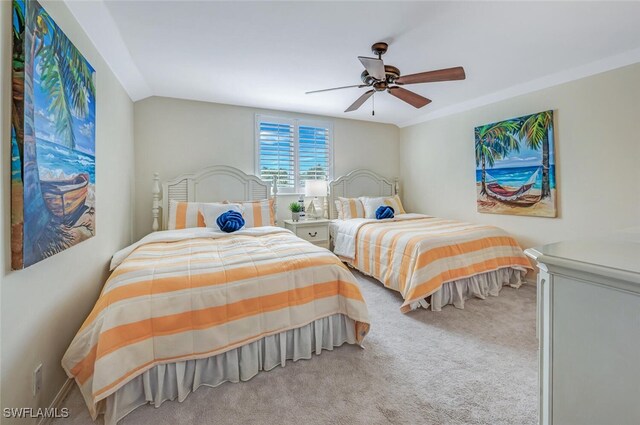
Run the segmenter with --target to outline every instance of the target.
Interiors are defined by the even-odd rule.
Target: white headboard
[[[240,201],[249,201],[267,199],[271,198],[271,183],[263,181],[257,176],[249,175],[238,169],[229,166],[218,165],[208,167],[194,173],[180,175],[174,179],[163,182],[160,189],[159,173],[154,174],[152,215],[153,219],[153,231],[167,228],[169,207],[170,201],[205,202],[221,202],[225,200]],[[162,210],[162,228],[158,221],[160,214],[160,205]],[[273,196],[277,195],[277,186],[275,186]]]
[[[369,196],[373,197],[384,196],[391,196],[399,193],[398,181],[396,177],[392,182],[385,178],[371,171],[364,169],[356,169],[334,180],[329,183],[329,197],[328,201],[329,213],[329,218],[333,219],[337,218],[337,213],[334,201],[341,197],[353,198],[363,196]]]

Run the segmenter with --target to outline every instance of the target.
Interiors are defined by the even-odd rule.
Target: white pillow
[[[372,219],[376,219],[376,211],[380,206],[384,206],[388,205],[388,201],[389,197],[377,197],[373,198],[369,197],[361,197],[360,199],[364,206],[365,212],[365,218]],[[397,214],[397,210],[393,212]]]
[[[342,204],[339,200],[335,200],[336,212],[338,216],[338,219],[343,219]]]
[[[240,204],[232,203],[207,203],[201,205],[200,210],[203,216],[205,221],[206,227],[215,229],[220,231],[220,229],[216,222],[218,217],[222,214],[228,211],[236,211],[243,214],[243,209]]]
[[[346,220],[356,218],[365,218],[365,213],[363,204],[359,198],[347,198],[339,197],[337,201],[335,201],[341,205],[336,204],[338,213],[338,219]]]

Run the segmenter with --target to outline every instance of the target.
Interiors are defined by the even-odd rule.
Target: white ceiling
[[[66,2],[134,100],[154,95],[368,120],[405,125],[454,111],[640,61],[640,2],[268,2],[109,1]],[[305,91],[359,83],[362,67],[356,56],[371,56],[370,45],[378,40],[391,44],[384,63],[395,65],[405,74],[461,65],[465,68],[468,79],[461,81],[404,86],[434,101],[419,111],[384,92],[375,96],[375,117],[371,117],[371,100],[358,111],[346,114],[342,112],[366,89],[351,89],[305,96]]]

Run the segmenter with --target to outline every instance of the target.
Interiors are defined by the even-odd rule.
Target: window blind
[[[294,127],[293,123],[281,122],[260,121],[258,124],[259,169],[258,174],[262,180],[273,182],[275,180],[280,188],[284,188],[293,190],[295,187],[295,170]]]
[[[332,131],[330,123],[316,121],[289,119],[256,115],[256,160],[257,168],[256,172],[263,180],[272,182],[277,179],[278,189],[284,193],[303,193],[306,180],[330,180],[332,176]]]
[[[298,132],[299,141],[298,146],[298,162],[299,166],[298,174],[300,189],[303,190],[306,180],[326,180],[329,178],[330,156],[329,132],[328,128],[322,127],[303,125],[298,125]]]

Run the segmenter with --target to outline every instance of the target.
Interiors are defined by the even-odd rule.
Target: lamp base
[[[311,200],[311,201],[305,211],[308,218],[311,219],[317,220],[318,218],[318,214],[317,209],[316,209],[314,200]]]

